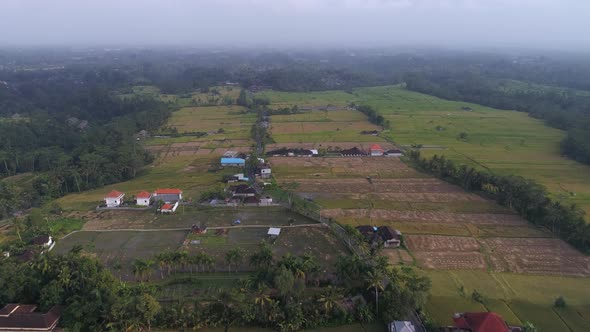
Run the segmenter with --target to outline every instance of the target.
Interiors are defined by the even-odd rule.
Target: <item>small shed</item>
[[[267,206],[272,204],[273,202],[272,197],[268,196],[264,197],[261,197],[259,201],[259,204],[262,206]]]
[[[221,166],[228,166],[241,167],[245,166],[245,159],[239,158],[221,158],[220,162],[221,164]]]
[[[282,228],[276,228],[272,227],[268,229],[267,235],[271,238],[276,238],[280,235],[281,229]]]
[[[170,214],[175,212],[179,204],[177,203],[179,202],[175,202],[174,204],[169,203],[163,204],[159,211],[162,213],[166,213]]]

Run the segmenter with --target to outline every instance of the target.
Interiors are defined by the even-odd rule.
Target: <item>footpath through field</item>
[[[174,228],[152,229],[101,229],[79,230],[74,231],[62,237],[61,240],[66,238],[73,234],[80,232],[123,232],[127,231],[140,232],[170,231],[189,231],[192,229],[189,227],[182,228]],[[315,224],[310,224],[288,225],[284,226],[270,225],[246,225],[224,226],[219,226],[207,227],[208,230],[226,229],[249,228],[268,228],[272,227],[285,228],[291,228],[314,227],[328,227],[327,225],[319,223],[313,223]]]

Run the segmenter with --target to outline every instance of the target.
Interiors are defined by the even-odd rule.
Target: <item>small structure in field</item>
[[[163,189],[158,189],[154,192],[153,197],[154,201],[173,202],[182,200],[182,194],[183,194],[182,190],[174,188],[165,188]]]
[[[256,174],[262,178],[269,178],[271,177],[271,173],[272,171],[270,165],[263,163],[257,167]]]
[[[260,198],[259,203],[262,206],[267,206],[272,204],[273,202],[272,197],[268,196]]]
[[[416,332],[416,329],[412,322],[408,321],[394,321],[390,323],[388,327],[388,332]]]
[[[176,203],[166,203],[161,206],[160,211],[163,215],[165,213],[170,214],[175,212],[178,207],[178,202],[174,202]]]
[[[282,228],[276,228],[272,227],[268,230],[267,234],[271,239],[275,239],[280,235],[281,229]]]
[[[239,156],[239,152],[235,151],[232,151],[230,150],[223,153],[222,157],[227,158],[237,158]]]
[[[51,236],[47,235],[41,235],[36,237],[31,240],[31,244],[45,248],[50,250],[55,244],[55,242]]]
[[[114,190],[110,192],[103,198],[107,207],[116,207],[120,206],[123,202],[123,197],[124,199],[125,194],[116,190]]]
[[[245,165],[245,159],[239,158],[228,158],[222,157],[220,161],[222,167],[244,167]]]
[[[370,148],[370,155],[373,156],[382,156],[384,155],[384,151],[379,144],[373,144]]]
[[[229,190],[233,197],[252,197],[256,196],[256,190],[248,185],[246,184],[241,184],[239,185],[230,187]]]
[[[378,228],[378,232],[384,244],[384,247],[389,247],[393,248],[398,247],[401,245],[401,237],[402,235],[400,231],[392,229],[391,227],[387,226],[381,226]]]
[[[398,157],[403,156],[403,151],[402,151],[398,149],[390,149],[392,150],[388,150],[385,152],[385,156],[392,157]]]
[[[449,326],[444,329],[445,332],[466,332],[464,331],[473,332],[510,332],[523,331],[520,327],[510,327],[501,316],[493,312],[468,312],[466,313],[455,313],[453,317],[454,326]]]
[[[142,191],[136,195],[136,204],[142,206],[148,206],[151,204],[152,194],[146,191]]]
[[[0,331],[19,331],[23,332],[44,331],[55,331],[62,312],[62,307],[58,306],[53,306],[47,313],[35,312],[38,306],[32,305],[8,303],[0,311]]]
[[[365,238],[371,246],[376,246],[382,243],[384,247],[393,248],[399,247],[401,244],[401,238],[402,234],[399,231],[387,226],[381,226],[379,227],[367,225],[363,225],[355,227]]]
[[[199,225],[193,224],[191,228],[191,232],[194,234],[205,234],[207,231],[207,226],[205,225],[201,226]]]
[[[341,150],[340,152],[341,156],[348,157],[355,157],[366,156],[367,154],[366,152],[356,147],[354,147],[350,149]]]

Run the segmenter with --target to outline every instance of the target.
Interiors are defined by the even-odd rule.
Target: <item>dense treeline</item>
[[[430,280],[417,274],[411,267],[400,268],[389,266],[387,258],[376,254],[368,258],[342,255],[333,269],[335,273],[328,278],[313,256],[298,256],[286,255],[277,259],[268,244],[263,244],[249,258],[238,248],[229,251],[224,259],[230,267],[246,260],[254,271],[247,279],[230,286],[205,290],[188,301],[166,299],[165,305],[158,302],[158,285],[149,283],[149,277],[159,269],[162,278],[170,278],[172,270],[177,279],[182,274],[190,280],[190,274],[211,268],[213,260],[205,255],[191,255],[186,252],[161,253],[153,260],[138,260],[132,264],[139,283],[122,283],[93,258],[74,248],[67,256],[57,256],[50,253],[38,256],[31,264],[20,264],[12,259],[0,259],[0,304],[15,302],[40,304],[42,311],[61,304],[65,310],[60,325],[70,331],[141,331],[155,327],[165,329],[184,329],[211,327],[252,326],[272,328],[279,331],[294,331],[325,326],[405,319],[410,312],[423,306],[427,298],[430,287]]]
[[[562,152],[575,160],[585,163],[590,163],[590,124],[590,97],[567,90],[561,91],[536,90],[532,89],[528,91],[502,89],[502,82],[473,73],[444,71],[427,74],[412,74],[407,76],[405,81],[408,89],[452,100],[463,100],[502,109],[508,109],[526,112],[532,116],[543,119],[547,125],[568,131],[567,137],[562,143]]]
[[[496,175],[487,171],[477,170],[471,167],[464,165],[459,166],[444,157],[435,156],[429,160],[420,157],[419,151],[413,150],[408,155],[413,163],[419,168],[443,179],[458,185],[469,191],[482,193],[492,198],[502,205],[511,208],[521,216],[534,224],[545,227],[557,236],[584,252],[590,252],[590,225],[585,222],[583,210],[573,204],[564,203],[550,198],[545,188],[536,182],[517,176],[510,176]]]
[[[368,117],[369,122],[382,127],[383,129],[387,129],[390,128],[390,124],[389,120],[387,120],[374,109],[370,106],[366,105],[361,105],[357,106],[353,104],[352,103],[352,107],[364,114]]]

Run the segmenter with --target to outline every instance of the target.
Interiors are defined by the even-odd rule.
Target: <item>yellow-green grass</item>
[[[305,112],[287,115],[272,115],[272,123],[291,123],[295,122],[300,123],[313,122],[311,123],[320,122],[363,122],[367,120],[366,116],[361,112],[350,110],[340,110],[336,111],[305,111]]]
[[[273,108],[288,107],[296,105],[300,107],[311,107],[331,105],[341,107],[346,107],[351,102],[355,100],[355,96],[345,92],[336,90],[332,91],[312,92],[283,92],[269,90],[258,93],[257,96],[269,98]]]
[[[526,113],[500,110],[463,102],[449,101],[426,95],[409,91],[397,86],[365,88],[355,90],[355,94],[359,96],[359,103],[371,105],[391,122],[392,128],[385,135],[402,145],[419,144],[440,147],[436,149],[424,148],[421,153],[427,157],[436,154],[443,154],[451,159],[481,168],[485,168],[499,174],[515,174],[534,179],[545,185],[552,193],[569,199],[590,212],[590,167],[562,157],[559,148],[560,141],[566,136],[564,132],[544,125],[542,121],[529,117]],[[461,140],[457,137],[463,131],[468,135],[466,140]],[[471,107],[472,111],[461,110],[463,106]],[[437,125],[444,129],[437,130]]]
[[[484,304],[487,310],[488,311],[497,313],[501,315],[506,322],[511,325],[518,326],[522,326],[523,323],[516,315],[505,301],[501,299],[491,298],[486,299]]]
[[[223,185],[220,181],[223,175],[236,173],[237,169],[227,169],[216,172],[207,172],[211,165],[217,165],[220,159],[209,156],[176,156],[158,161],[157,165],[150,165],[135,178],[131,180],[80,193],[66,195],[56,201],[64,208],[70,210],[87,210],[96,206],[102,201],[105,194],[113,190],[125,192],[128,198],[144,190],[152,191],[158,188],[179,188],[183,190],[185,198],[198,199],[200,193],[217,187],[221,188]]]
[[[590,320],[582,316],[580,309],[584,309],[583,307],[567,306],[564,308],[555,308],[553,309],[567,325],[573,332],[587,332],[590,328]]]
[[[471,311],[479,308],[478,304],[471,301],[471,294],[475,289],[484,296],[484,303],[489,310],[508,311],[497,300],[502,300],[520,321],[531,321],[542,331],[567,331],[567,328],[552,308],[555,299],[560,296],[564,296],[568,305],[581,312],[590,305],[590,278],[526,275],[506,273],[490,273],[482,271],[430,271],[424,271],[432,280],[431,298],[427,306],[427,310],[437,323],[444,325],[450,324],[453,312]],[[582,322],[590,322],[587,317],[580,321],[577,317],[569,319],[565,313],[561,318],[569,325],[578,325]],[[504,317],[510,320],[514,317]]]
[[[526,93],[536,93],[540,92],[545,93],[556,93],[561,94],[566,93],[570,93],[574,95],[582,96],[586,97],[590,96],[590,91],[586,90],[573,89],[555,86],[546,85],[538,84],[522,81],[507,79],[498,80],[499,85],[497,90],[501,91],[515,94]]]
[[[360,131],[367,131],[379,129],[379,127],[371,124],[366,120],[365,121],[349,122],[329,122],[307,123],[276,123],[272,122],[270,130],[273,140],[278,143],[317,143],[340,142],[366,142],[385,141],[381,138],[370,135],[362,135]]]

